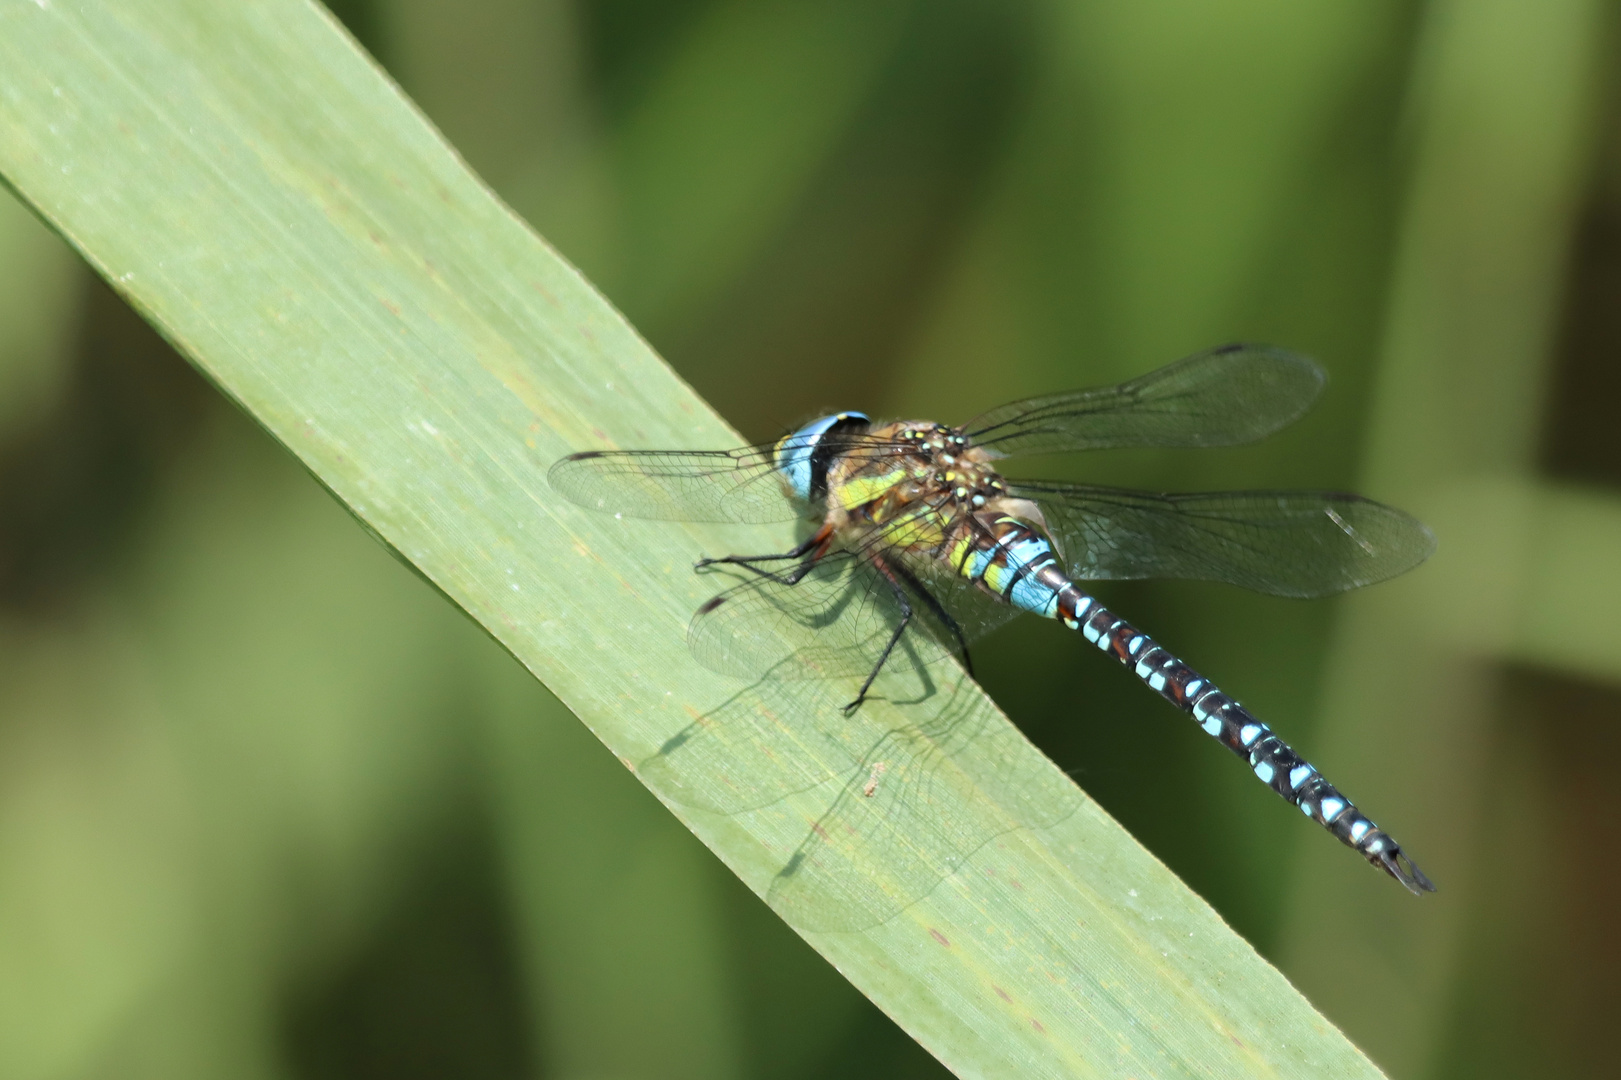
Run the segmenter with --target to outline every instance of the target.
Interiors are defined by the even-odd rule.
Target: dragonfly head
[[[818,499],[826,494],[828,470],[834,457],[846,442],[839,435],[865,430],[871,424],[868,415],[858,412],[841,412],[812,421],[779,441],[775,448],[775,465],[795,494],[806,501]]]

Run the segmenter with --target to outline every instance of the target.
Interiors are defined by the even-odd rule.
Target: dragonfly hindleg
[[[932,614],[949,630],[957,642],[959,654],[969,676],[973,677],[973,667],[969,652],[966,636],[961,625],[922,582],[910,571],[900,564],[891,564],[891,569],[913,590],[929,609]]]
[[[874,556],[872,563],[890,586],[901,614],[889,639],[879,657],[861,687],[856,698],[843,707],[844,715],[850,715],[864,703],[868,692],[885,665],[913,618],[914,612],[905,590],[893,567],[883,559]]]

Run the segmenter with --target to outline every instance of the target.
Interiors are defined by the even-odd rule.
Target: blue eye
[[[826,475],[834,440],[824,438],[831,432],[869,423],[869,418],[861,412],[842,412],[816,419],[779,441],[775,451],[776,466],[799,498],[809,501],[820,497],[826,490]]]

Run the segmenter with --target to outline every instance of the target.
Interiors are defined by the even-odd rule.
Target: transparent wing
[[[775,470],[772,446],[766,445],[723,451],[587,451],[558,460],[548,473],[551,487],[570,501],[591,509],[648,519],[711,522],[762,523],[796,520],[807,509],[791,497]]]
[[[1434,536],[1421,522],[1398,510],[1353,494],[1302,491],[1160,494],[1082,485],[1031,482],[1012,485],[1015,494],[1037,501],[1072,577],[1082,580],[1173,578],[1221,581],[1268,594],[1295,597],[1324,596],[1388,579],[1421,563],[1435,550]]]
[[[795,520],[815,510],[792,496],[776,469],[776,452],[792,446],[771,443],[725,450],[588,451],[567,456],[553,465],[548,474],[552,488],[570,501],[590,509],[645,519],[737,523],[768,523]],[[893,442],[855,434],[839,436],[838,453],[847,456],[883,455],[892,452]]]
[[[1075,451],[1133,446],[1200,447],[1235,445],[1260,439],[1297,419],[1313,402],[1327,378],[1321,368],[1309,358],[1280,349],[1258,345],[1227,345],[1185,358],[1133,380],[1114,386],[1066,392],[1023,400],[990,410],[964,425],[964,432],[975,442],[1006,454]]]

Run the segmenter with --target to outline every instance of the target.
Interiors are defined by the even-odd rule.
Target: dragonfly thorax
[[[1041,523],[1039,510],[1027,500],[1010,497],[1005,482],[991,465],[992,453],[971,443],[961,431],[930,422],[896,422],[874,428],[832,460],[827,475],[828,523],[847,537],[863,535],[875,527],[885,530],[887,543],[914,551],[942,548],[970,526],[968,519],[1009,513]]]
[[[961,431],[932,423],[909,423],[898,425],[897,439],[923,467],[918,476],[921,487],[918,497],[931,502],[953,503],[976,512],[1006,494],[1006,485],[991,464],[991,455],[983,448],[972,445]]]

